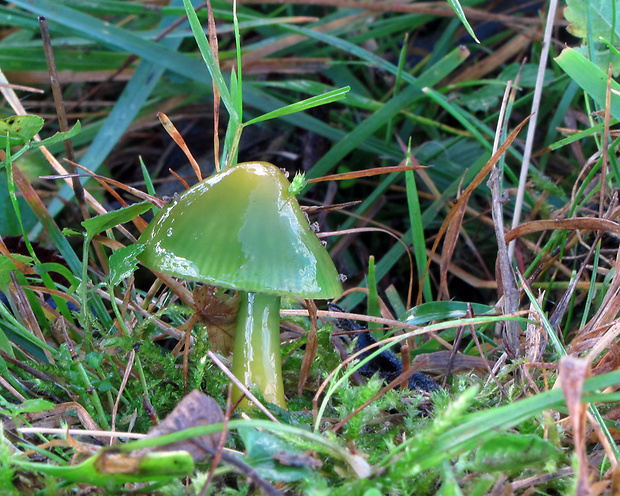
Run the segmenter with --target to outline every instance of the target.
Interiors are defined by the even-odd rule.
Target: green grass
[[[3,160],[0,175],[0,392],[0,494],[221,494],[402,495],[519,493],[570,494],[587,484],[609,485],[619,454],[615,444],[617,297],[617,239],[612,233],[574,229],[537,231],[518,238],[513,263],[520,300],[512,315],[501,314],[503,289],[487,174],[495,164],[501,172],[503,227],[511,225],[525,133],[510,141],[501,157],[492,157],[497,131],[500,144],[535,110],[538,122],[521,223],[580,217],[617,222],[618,137],[603,135],[620,120],[615,80],[608,91],[607,63],[618,64],[616,13],[601,2],[569,1],[570,39],[561,26],[554,32],[572,47],[550,56],[540,108],[531,109],[542,44],[536,38],[516,56],[502,56],[521,30],[544,17],[535,12],[518,13],[489,34],[478,20],[488,14],[485,2],[445,2],[446,10],[428,13],[412,2],[386,12],[383,5],[241,4],[234,15],[230,2],[211,2],[220,47],[216,58],[204,33],[209,17],[206,7],[194,13],[189,0],[173,0],[166,6],[106,0],[88,2],[15,0],[0,8],[0,82],[42,88],[44,94],[6,87],[0,118],[26,113],[32,117],[1,121]],[[282,359],[288,408],[229,412],[229,356],[224,347],[222,315],[232,314],[233,292],[222,290],[202,308],[192,294],[195,284],[154,275],[136,261],[142,246],[135,241],[162,202],[132,195],[128,186],[162,197],[183,189],[168,168],[193,185],[197,178],[157,120],[157,112],[168,114],[201,166],[203,177],[241,161],[265,160],[312,180],[336,173],[358,172],[356,179],[295,184],[302,205],[358,202],[341,209],[313,214],[349,292],[337,304],[368,318],[374,335],[383,338],[374,355],[389,349],[442,381],[449,370],[445,389],[432,394],[389,388],[377,377],[359,377],[371,357],[356,362],[354,345],[321,310],[315,329],[302,301],[282,300]],[[36,15],[47,17],[72,132],[59,136]],[[106,191],[101,182],[83,177],[91,219],[83,219],[72,187],[59,179],[42,179],[67,167],[62,137],[71,137],[79,165],[116,181]],[[133,440],[127,432],[143,434],[168,415],[186,395],[185,388],[209,395],[220,406],[201,406],[164,423],[156,437]],[[509,321],[518,325],[522,347],[519,356],[506,360],[502,329]],[[516,79],[522,57],[528,60],[496,132],[505,84]],[[214,85],[220,94],[218,160],[213,148]],[[365,176],[366,169],[411,164],[427,168]],[[588,437],[577,431],[579,404],[588,404]],[[222,459],[212,465],[223,429],[228,433]],[[190,438],[210,446],[192,460]],[[67,438],[66,428],[106,431]],[[159,39],[187,10],[190,19]],[[449,294],[437,298],[443,277]],[[308,379],[300,385],[300,370],[308,370]],[[172,442],[178,451],[157,451]],[[31,140],[38,129],[43,143]],[[108,80],[128,60],[128,67]],[[544,350],[533,343],[548,340]]]

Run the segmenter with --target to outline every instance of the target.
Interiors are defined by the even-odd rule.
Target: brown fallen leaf
[[[311,322],[311,328],[307,336],[306,348],[305,350],[300,372],[298,384],[298,396],[302,397],[303,389],[308,378],[311,367],[316,355],[318,347],[317,326],[317,308],[315,303],[311,300],[306,300],[307,305]]]
[[[193,297],[199,319],[207,328],[208,339],[212,350],[221,354],[227,356],[232,352],[236,328],[236,319],[239,306],[239,297],[228,295],[217,288],[209,285],[196,286],[193,293]]]
[[[205,426],[224,422],[224,415],[218,403],[212,398],[197,390],[193,390],[186,396],[181,401],[165,419],[156,426],[150,429],[146,437],[153,438],[200,426]],[[212,452],[217,450],[221,434],[217,432],[160,446],[133,451],[132,456],[139,457],[154,451],[187,451],[196,462],[210,456]]]
[[[446,350],[423,354],[416,356],[412,362],[412,366],[417,367],[424,372],[441,373],[445,372],[450,361],[451,357],[451,351]],[[472,356],[457,352],[453,358],[451,369],[453,372],[474,369],[486,369],[486,364],[484,358],[477,356]],[[494,366],[494,362],[490,362],[490,366]]]
[[[147,438],[153,438],[195,427],[223,423],[225,419],[222,410],[217,402],[212,398],[197,390],[193,390],[185,397],[165,419],[147,433]],[[160,446],[131,451],[131,457],[143,458],[148,453],[157,452],[188,451],[195,463],[218,452],[218,446],[221,439],[221,431]],[[261,488],[263,492],[269,496],[282,496],[282,494],[261,477],[253,468],[237,457],[224,452],[218,453],[222,461],[235,467],[238,472],[245,475]],[[123,456],[109,458],[111,466],[115,470],[130,470],[123,466]]]

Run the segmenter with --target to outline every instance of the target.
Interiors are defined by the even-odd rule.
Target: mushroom
[[[341,295],[342,287],[338,273],[328,253],[309,226],[295,196],[289,192],[289,183],[279,168],[267,162],[242,163],[213,175],[184,192],[175,201],[163,207],[138,240],[145,246],[138,258],[146,266],[161,273],[239,291],[240,302],[233,354],[233,374],[247,386],[257,385],[267,401],[286,408],[281,370],[279,315],[281,297],[312,299],[329,299]],[[235,387],[234,398],[238,399],[242,393]]]

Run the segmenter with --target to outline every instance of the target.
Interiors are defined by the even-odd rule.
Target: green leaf
[[[13,261],[8,257],[0,254],[0,291],[6,291],[10,282],[11,282],[11,277],[10,273],[18,270],[15,265]],[[13,258],[22,262],[27,265],[31,266],[33,261],[31,257],[29,257],[17,254],[10,254]]]
[[[605,107],[607,80],[607,74],[591,61],[574,49],[567,48],[562,51],[560,55],[554,59],[558,64],[584,91],[590,95],[601,109]],[[620,119],[620,96],[612,91],[611,95],[610,110],[611,115],[617,119]],[[620,85],[612,79],[611,84],[612,90],[620,91]]]
[[[466,29],[467,31],[477,43],[480,43],[479,39],[476,36],[472,28],[466,18],[466,17],[458,0],[448,0],[448,2],[451,6],[458,18]]]
[[[93,385],[97,388],[98,391],[104,393],[111,390],[113,387],[112,383],[108,380],[105,380],[101,381],[93,381]]]
[[[106,230],[130,221],[145,212],[151,208],[151,203],[146,201],[113,211],[84,221],[83,220],[82,225],[86,230],[87,238],[91,239],[96,235]]]
[[[0,121],[0,145],[3,149],[6,148],[7,144],[11,146],[24,144],[32,140],[35,135],[42,129],[44,122],[43,118],[33,115],[22,115],[20,116],[12,116]]]
[[[278,462],[274,456],[283,452],[288,455],[300,455],[304,453],[293,448],[281,439],[269,433],[252,428],[239,428],[238,432],[243,441],[246,448],[247,454],[244,461],[258,471],[261,476],[274,481],[279,481],[290,482],[307,478],[311,475],[310,467],[304,466],[284,465]]]
[[[328,173],[332,169],[348,154],[352,151],[363,146],[379,128],[383,127],[387,121],[401,112],[422,95],[422,88],[436,84],[458,67],[470,53],[466,50],[459,48],[452,51],[426,71],[420,77],[411,82],[411,76],[403,72],[403,79],[412,83],[396,96],[386,103],[378,110],[357,125],[353,130],[338,141],[313,167],[308,173],[308,178],[315,178]],[[348,304],[356,298],[347,298]],[[384,275],[378,272],[377,275],[379,279]],[[314,37],[318,34],[309,30]]]
[[[137,54],[142,60],[137,66],[130,81],[126,86],[103,126],[97,130],[98,124],[90,126],[92,132],[99,132],[79,162],[95,173],[150,96],[165,67],[205,84],[210,80],[208,72],[202,62],[175,50],[183,39],[170,36],[158,43],[143,38],[137,34],[86,14],[81,3],[79,10],[70,8],[55,1],[37,0],[36,5],[29,2],[20,2],[20,6],[39,15],[47,17],[51,28],[61,32],[76,33],[90,42],[109,46],[125,58],[127,53]],[[50,216],[55,216],[74,195],[72,188],[68,185],[63,185],[59,195],[47,207]],[[152,28],[164,29],[174,22],[174,18],[164,17],[159,25]],[[62,252],[70,248],[67,242],[63,247],[62,241],[52,239]],[[75,255],[63,253],[73,270]],[[36,226],[29,234],[33,239],[40,233],[41,227]],[[10,15],[13,20],[16,15],[16,9],[12,8]],[[171,5],[180,4],[180,0],[172,0]],[[34,20],[37,31],[36,16],[26,15]],[[52,232],[51,237],[58,237]],[[123,2],[124,6],[130,2]],[[78,38],[81,44],[83,40]]]
[[[104,352],[91,352],[86,354],[85,359],[88,366],[97,370],[99,370],[101,366],[104,356]]]
[[[109,260],[110,268],[108,279],[109,284],[113,286],[119,285],[121,281],[131,276],[137,268],[138,262],[136,257],[146,247],[141,244],[137,244],[121,248],[117,250],[111,255]]]
[[[408,209],[411,227],[412,243],[418,277],[418,282],[423,277],[427,263],[426,244],[424,233],[424,229],[416,181],[413,170],[410,170],[405,173],[405,177],[407,200]],[[427,274],[422,284],[424,300],[428,302],[432,302],[432,296],[430,284],[430,278]],[[411,165],[410,154],[410,149],[411,143],[408,144],[407,165]]]
[[[463,496],[460,486],[455,476],[453,467],[448,462],[444,461],[442,465],[442,472],[441,476],[442,480],[442,484],[437,493],[437,496]]]
[[[81,125],[78,120],[73,127],[69,131],[63,132],[58,132],[51,136],[41,141],[34,144],[35,147],[46,146],[62,141],[69,139],[75,136],[81,132]]]
[[[25,401],[19,405],[16,405],[15,413],[26,413],[37,412],[54,409],[55,405],[51,402],[43,399],[30,399]]]
[[[80,232],[69,228],[63,228],[61,232],[64,236],[81,236],[84,234]]]
[[[212,51],[208,41],[198,18],[189,0],[183,0],[189,22],[197,44],[204,61],[219,92],[223,102],[231,116],[235,116],[239,115],[236,108],[235,103],[232,99],[229,91],[222,74],[218,63]]]
[[[475,471],[490,472],[500,471],[513,473],[518,472],[528,467],[535,466],[539,468],[547,463],[557,459],[559,455],[558,450],[549,442],[533,434],[522,434],[506,433],[484,442],[476,452],[471,469]]]
[[[613,2],[606,0],[567,0],[567,5],[564,11],[564,16],[569,23],[568,30],[572,35],[580,38],[587,39],[588,35],[588,8],[590,12],[593,39],[598,40],[600,36],[607,39],[620,38],[620,8],[614,8]]]
[[[13,347],[10,341],[0,327],[0,349],[4,350],[10,357],[15,358]],[[0,373],[5,377],[11,376],[7,369],[5,361],[0,356]]]
[[[253,119],[246,123],[245,126],[272,119],[303,111],[322,105],[328,104],[342,99],[350,89],[349,86],[337,89],[324,94],[315,96],[295,103],[273,111]]]
[[[79,284],[79,282],[75,277],[71,271],[65,266],[59,263],[53,263],[41,263],[34,266],[34,269],[37,274],[42,275],[53,272],[59,274],[65,278],[70,283],[70,287],[67,291],[68,294],[71,294],[76,289]]]
[[[431,302],[422,304],[413,308],[401,316],[399,320],[411,325],[418,325],[440,319],[452,319],[461,318],[466,315],[469,304],[465,302],[451,301],[439,301],[437,302]],[[471,303],[475,315],[492,315],[496,313],[494,307],[481,304]]]
[[[368,296],[367,315],[375,317],[381,317],[381,314],[379,300],[375,270],[375,257],[371,255],[369,258],[367,283],[368,291]],[[373,333],[373,336],[380,339],[381,333],[379,332]]]

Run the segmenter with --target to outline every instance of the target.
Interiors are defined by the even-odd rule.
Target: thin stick
[[[605,105],[603,143],[601,173],[601,184],[599,206],[599,216],[603,217],[605,205],[605,198],[606,176],[608,161],[608,157],[610,122],[611,89],[612,73],[612,65],[610,61],[608,72]]]
[[[213,130],[214,134],[213,138],[214,152],[214,158],[215,168],[218,173],[221,170],[219,152],[220,154],[219,131],[219,122],[221,103],[221,97],[214,79],[213,81],[213,109],[214,113],[213,124],[214,125]],[[219,66],[219,52],[217,34],[215,22],[211,4],[210,1],[207,1],[208,17],[208,35],[210,47],[216,62]]]
[[[128,362],[125,368],[125,372],[118,392],[117,398],[113,407],[112,416],[112,424],[111,428],[112,432],[115,432],[116,426],[116,420],[118,409],[119,404],[124,390],[129,379],[135,358],[135,349],[132,349],[130,353]],[[112,436],[110,440],[110,445],[114,444],[113,443],[114,439]]]
[[[25,397],[18,391],[6,380],[1,376],[0,377],[0,386],[2,386],[10,392],[14,397],[23,402],[27,401]]]
[[[45,93],[45,91],[38,88],[35,88],[27,86],[15,84],[5,83],[0,82],[0,87],[9,88],[16,90],[26,91],[40,94]]]
[[[212,461],[210,470],[207,479],[199,496],[205,496],[208,488],[213,478],[216,469],[221,459],[228,431],[228,424],[232,411],[232,382],[229,386],[226,407],[226,414],[225,412],[223,427],[217,449]]]
[[[391,12],[423,14],[446,17],[457,17],[456,11],[444,2],[414,2],[410,3],[400,2],[361,2],[357,0],[287,0],[286,5],[297,5],[330,6],[351,9],[362,9],[374,12]],[[500,22],[507,25],[538,25],[539,21],[538,17],[520,17],[499,13],[493,13],[470,7],[461,7],[464,13],[468,19]],[[283,0],[239,0],[239,5],[266,4],[283,4]]]
[[[191,344],[191,332],[198,320],[199,316],[196,312],[195,314],[191,316],[188,322],[187,328],[185,331],[184,347],[183,360],[183,371],[184,393],[186,396],[188,393],[188,386],[189,364],[189,355]]]
[[[506,396],[508,396],[508,394],[504,387],[498,379],[496,374],[493,370],[486,356],[485,351],[477,335],[475,327],[476,326],[470,325],[470,331],[471,335],[480,354],[480,356],[483,360],[491,378],[493,379],[501,392]],[[468,307],[472,305],[468,303]]]
[[[46,18],[43,15],[38,18],[42,37],[43,45],[49,72],[52,91],[60,126],[61,132],[67,132],[69,128],[66,112],[63,100],[62,91],[60,87],[49,31]],[[85,201],[84,189],[78,177],[74,177],[72,180],[73,189],[84,219],[87,220],[90,216]],[[75,156],[71,140],[67,138],[64,142],[67,159],[71,161],[75,161]],[[74,166],[70,164],[70,172],[74,174],[76,170]]]
[[[542,94],[545,70],[547,64],[552,32],[557,8],[558,0],[550,0],[545,29],[537,77],[530,114],[533,114],[528,125],[528,129],[520,174],[518,191],[516,196],[515,207],[512,225],[512,229],[516,228],[520,223],[525,187],[527,181],[528,171],[535,136],[537,120],[537,113],[540,107],[540,103]],[[515,247],[514,241],[509,244],[508,250],[509,260],[513,259]]]
[[[248,398],[251,401],[271,420],[277,423],[280,423],[249,390],[239,379],[235,377],[232,373],[219,359],[210,349],[207,354],[211,359],[224,373]]]
[[[112,437],[110,438],[121,437],[135,439],[142,439],[146,437],[146,434],[128,432],[95,430],[73,429],[54,428],[36,427],[26,427],[22,428],[18,428],[17,431],[25,434],[31,433],[48,434],[68,434],[72,436],[85,435],[99,437]]]
[[[189,189],[189,185],[188,184],[180,175],[176,173],[173,169],[169,168],[169,172],[178,180],[183,184],[186,189]]]
[[[43,15],[38,18],[42,37],[43,45],[49,72],[51,86],[61,132],[65,132],[69,131],[69,127],[64,103],[57,72],[47,21]],[[90,216],[85,198],[85,192],[79,177],[72,177],[71,181],[73,190],[83,219],[88,220]],[[63,142],[65,148],[66,156],[70,164],[70,173],[76,174],[77,170],[71,163],[75,161],[75,156],[71,139],[65,139]],[[107,258],[103,252],[102,248],[99,243],[93,243],[93,247],[99,261],[103,270],[107,273],[109,270]]]

